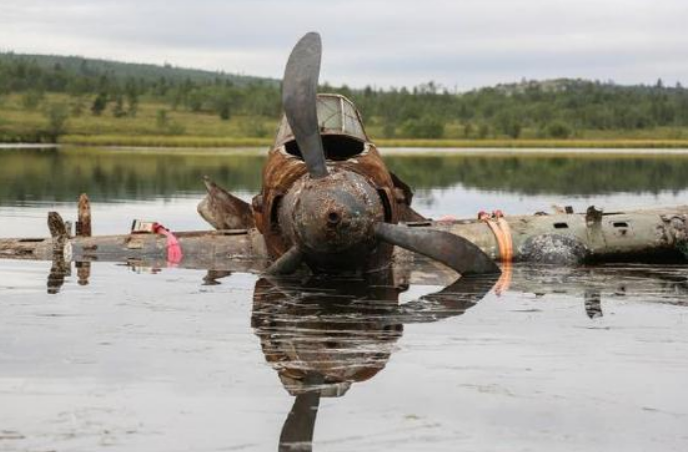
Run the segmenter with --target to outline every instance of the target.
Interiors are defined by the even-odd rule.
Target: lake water
[[[445,282],[427,279],[410,283],[334,281],[269,281],[252,274],[221,274],[174,268],[155,269],[93,262],[87,286],[74,268],[57,295],[45,291],[51,263],[0,260],[0,450],[50,450],[91,451],[101,448],[126,451],[313,450],[554,451],[687,450],[687,266],[614,265],[573,269],[517,265],[507,285],[488,279],[443,290]],[[125,233],[134,218],[158,221],[175,230],[208,229],[196,213],[205,174],[247,200],[258,191],[263,152],[60,148],[54,149],[0,149],[0,237],[47,236],[46,212],[54,209],[73,221],[79,193],[90,194],[96,234]],[[474,217],[479,210],[501,209],[507,214],[526,214],[571,204],[578,212],[593,204],[610,210],[687,204],[687,153],[621,154],[602,152],[584,154],[476,150],[384,154],[392,170],[415,190],[414,206],[426,216]]]

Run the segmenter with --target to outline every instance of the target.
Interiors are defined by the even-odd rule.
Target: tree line
[[[563,79],[543,82],[528,81],[456,93],[432,82],[412,88],[379,89],[368,87],[360,89],[322,85],[321,92],[338,92],[350,98],[361,111],[367,122],[379,126],[384,137],[439,138],[445,136],[448,126],[459,127],[461,136],[468,138],[508,137],[519,138],[528,129],[539,137],[568,138],[583,130],[630,130],[669,127],[688,128],[688,90],[681,85],[665,86],[660,79],[655,85],[622,86],[609,82]],[[277,117],[280,113],[280,86],[274,79],[244,78],[200,71],[184,73],[173,68],[159,67],[157,72],[137,70],[137,65],[115,64],[129,68],[125,72],[93,60],[71,57],[68,64],[54,56],[49,65],[40,57],[28,58],[12,54],[0,54],[0,108],[2,95],[21,93],[24,108],[36,109],[42,102],[46,93],[63,93],[72,97],[71,111],[51,112],[58,120],[66,115],[111,115],[116,118],[136,116],[141,101],[165,102],[170,108],[217,115],[222,120],[230,120],[235,116]]]

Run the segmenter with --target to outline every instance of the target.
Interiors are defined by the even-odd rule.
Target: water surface
[[[269,281],[256,275],[93,262],[88,279],[73,265],[56,295],[47,292],[51,262],[0,261],[0,450],[196,450],[299,450],[313,439],[313,450],[439,450],[538,450],[550,451],[687,450],[687,266],[614,265],[575,269],[518,265],[504,280],[450,281],[404,272],[378,281]],[[75,216],[75,200],[82,191],[91,195],[96,233],[122,233],[134,218],[157,220],[176,229],[207,228],[194,209],[204,190],[199,179],[206,174],[248,200],[258,189],[262,155],[254,153],[163,151],[69,149],[53,150],[0,150],[0,236],[46,235],[45,212],[58,209],[67,220]],[[612,209],[687,204],[687,157],[674,155],[529,155],[509,153],[387,156],[390,167],[416,190],[415,206],[426,215],[474,216],[478,210],[500,209],[517,214],[551,210],[553,205],[574,205],[577,211],[591,204]]]

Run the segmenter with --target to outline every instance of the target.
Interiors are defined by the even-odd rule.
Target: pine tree
[[[96,97],[93,102],[91,109],[92,113],[96,116],[100,116],[107,106],[108,101],[106,93],[100,92]]]

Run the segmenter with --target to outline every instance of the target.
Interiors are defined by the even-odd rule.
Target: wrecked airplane
[[[435,221],[423,217],[412,208],[413,190],[388,169],[376,147],[366,133],[361,116],[350,100],[338,94],[317,94],[321,55],[320,35],[310,32],[297,43],[287,63],[282,88],[284,115],[263,170],[261,191],[249,204],[206,178],[207,195],[198,206],[198,212],[216,231],[172,232],[155,222],[135,222],[129,234],[113,236],[92,236],[90,210],[87,196],[80,198],[76,235],[55,211],[49,214],[50,238],[0,239],[0,258],[40,259],[83,262],[98,261],[147,261],[161,265],[286,275],[298,271],[366,274],[384,270],[422,255],[463,275],[501,273],[496,261],[507,263],[516,261],[573,265],[589,262],[662,260],[687,263],[687,207],[615,212],[603,212],[592,207],[583,213],[574,213],[570,208],[553,215],[503,216],[502,212],[481,213],[477,219]]]

